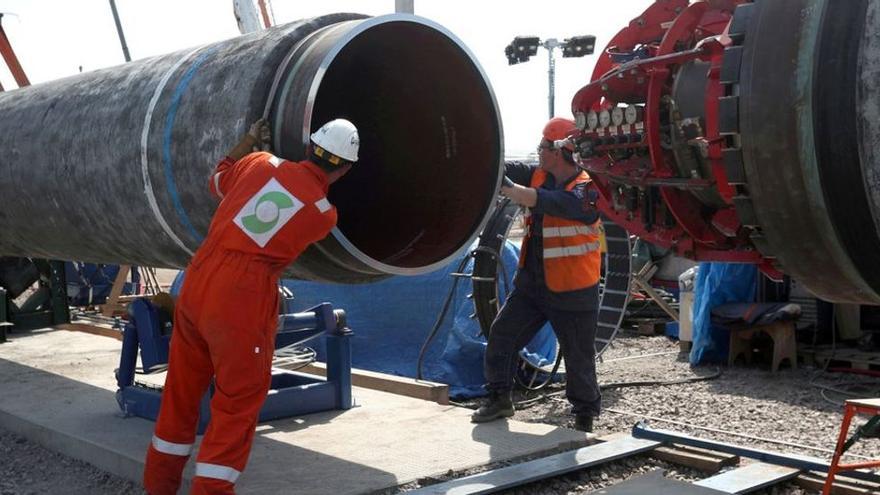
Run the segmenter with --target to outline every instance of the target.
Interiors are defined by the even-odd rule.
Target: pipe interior
[[[389,265],[407,268],[421,267],[446,259],[474,236],[494,198],[501,156],[500,125],[492,96],[474,61],[453,41],[432,28],[415,23],[389,22],[366,29],[345,45],[331,63],[320,84],[312,114],[311,126],[314,130],[332,118],[345,117],[358,127],[360,138],[359,161],[347,175],[330,189],[330,199],[339,211],[338,229],[351,243],[370,258]]]

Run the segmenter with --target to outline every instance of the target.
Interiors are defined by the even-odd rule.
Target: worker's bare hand
[[[270,127],[265,118],[261,118],[252,124],[249,129],[248,134],[254,141],[254,151],[269,151],[271,148],[271,141],[272,139]]]

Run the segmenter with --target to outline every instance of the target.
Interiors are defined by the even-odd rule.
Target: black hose
[[[620,388],[648,386],[664,386],[712,380],[721,376],[722,372],[719,366],[712,374],[698,377],[691,377],[673,380],[663,381],[641,381],[623,382],[604,384],[599,385],[600,390],[604,390]],[[540,396],[522,400],[515,403],[515,406],[519,406],[531,404],[551,397],[564,394],[564,390],[544,394]]]
[[[520,208],[506,197],[498,200],[495,210],[480,235],[479,244],[474,255],[473,273],[475,278],[473,282],[473,299],[476,316],[484,335],[488,338],[491,325],[497,315],[501,305],[499,299],[501,294],[497,280],[500,271],[505,293],[509,293],[509,282],[507,278],[507,271],[503,269],[503,261],[500,255],[503,251],[507,237],[508,231]]]
[[[466,266],[469,259],[473,254],[463,258],[456,271],[453,275],[454,280],[445,300],[442,308],[435,323],[420,349],[417,364],[417,380],[423,379],[422,374],[422,368],[424,357],[429,346],[439,330],[445,317],[455,293],[460,277],[456,275],[461,273]]]
[[[712,374],[703,376],[682,378],[674,380],[662,381],[648,380],[650,381],[641,381],[619,382],[599,385],[600,390],[634,387],[653,386],[664,386],[712,380],[720,377],[722,374],[721,368],[719,366]]]
[[[446,316],[459,281],[462,276],[461,272],[465,269],[470,258],[475,259],[471,277],[477,282],[482,281],[481,274],[477,272],[477,258],[482,254],[488,255],[496,260],[496,266],[493,278],[500,272],[502,276],[505,291],[509,291],[509,282],[507,273],[503,266],[503,261],[498,250],[492,247],[479,245],[468,256],[464,257],[453,274],[454,280],[436,321],[423,344],[420,350],[417,362],[417,379],[423,379],[422,368],[424,357],[431,342],[436,336]],[[510,201],[506,199],[501,202],[502,208],[506,208]],[[488,340],[487,326],[480,324],[484,330],[484,334]],[[477,283],[474,290],[476,294],[477,287],[484,284]],[[491,287],[497,287],[494,279]],[[476,307],[478,316],[482,313]],[[478,296],[474,295],[475,302]]]
[[[530,391],[537,391],[543,389],[552,382],[560,366],[563,357],[560,349],[557,355],[554,365],[547,378],[541,384],[534,386],[527,384],[516,374],[514,376],[515,381],[517,381],[520,386]],[[526,359],[522,359],[523,363],[530,364]]]

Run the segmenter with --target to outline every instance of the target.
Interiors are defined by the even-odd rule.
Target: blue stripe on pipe
[[[219,47],[215,46],[208,49],[197,57],[188,69],[174,90],[166,118],[163,136],[163,161],[166,189],[171,199],[179,220],[200,245],[204,237],[195,230],[181,202],[172,169],[171,148],[172,132],[177,112],[183,95],[201,65]]]

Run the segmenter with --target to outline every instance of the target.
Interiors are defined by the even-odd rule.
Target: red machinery
[[[880,101],[879,85],[868,82],[878,67],[878,44],[869,34],[877,31],[877,16],[867,15],[877,8],[866,0],[776,0],[772,1],[728,0],[658,0],[612,39],[594,67],[592,82],[576,93],[571,104],[580,132],[575,138],[580,163],[592,176],[601,193],[602,212],[632,233],[691,259],[755,263],[768,275],[791,274],[819,296],[829,300],[880,304],[880,276],[876,275],[879,247],[880,181],[874,181],[878,135],[869,110]]]

